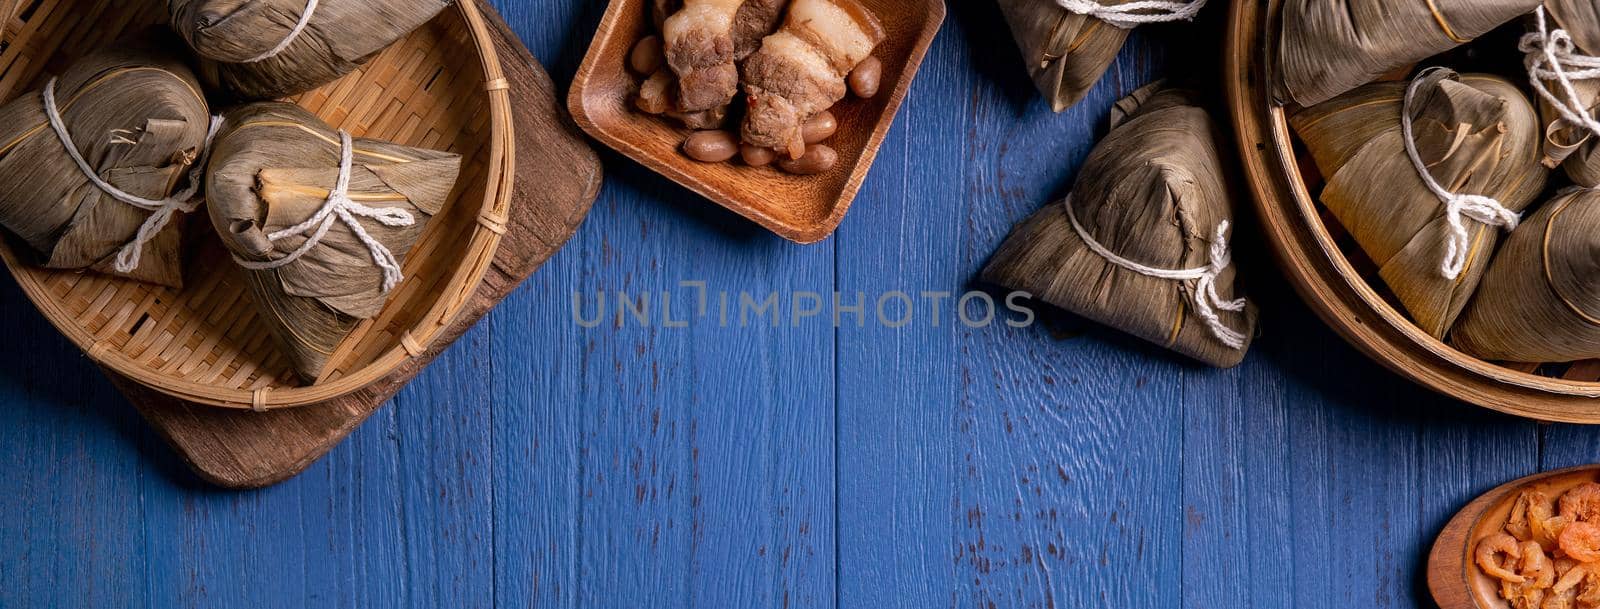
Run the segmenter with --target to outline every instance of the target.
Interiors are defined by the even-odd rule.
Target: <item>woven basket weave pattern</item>
[[[327,122],[357,135],[462,154],[462,171],[452,199],[407,257],[404,267],[407,276],[379,317],[362,323],[338,349],[324,380],[303,388],[257,315],[243,279],[199,213],[183,220],[195,223],[186,251],[185,288],[180,291],[88,273],[58,272],[28,266],[8,242],[0,251],[19,283],[47,317],[95,361],[148,386],[185,400],[225,407],[265,409],[300,406],[351,393],[425,350],[476,288],[500,240],[509,204],[511,147],[507,97],[492,46],[476,7],[463,2],[375,57],[364,69],[294,100]],[[6,47],[0,51],[0,97],[9,100],[31,89],[46,75],[59,72],[81,53],[110,43],[123,34],[164,21],[164,3],[108,0],[31,0],[16,4],[16,17],[5,21]],[[12,13],[7,1],[0,0],[0,13]]]

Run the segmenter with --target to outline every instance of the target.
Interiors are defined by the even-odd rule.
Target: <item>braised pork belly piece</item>
[[[735,16],[733,35],[736,61],[743,61],[759,49],[764,38],[772,34],[778,27],[790,0],[745,0]]]
[[[881,23],[857,0],[651,0],[648,6],[655,29],[637,41],[627,59],[628,68],[640,78],[632,103],[641,112],[671,120],[691,130],[683,144],[684,155],[705,163],[723,163],[737,157],[750,167],[772,167],[795,175],[816,175],[832,170],[841,155],[825,143],[840,129],[837,117],[828,110],[851,93],[863,100],[876,96],[884,67],[872,54],[886,36]]]
[[[663,34],[667,62],[678,78],[679,111],[693,113],[727,105],[738,92],[739,75],[735,62],[734,22],[744,0],[684,0],[682,8],[664,21]]]
[[[726,123],[732,98],[737,95],[738,79],[736,63],[757,51],[763,39],[777,28],[789,0],[696,1],[652,0],[652,14],[658,18],[660,28],[668,38],[664,50],[669,69],[653,72],[641,88],[637,106],[646,113],[669,116],[694,129],[717,129]],[[733,52],[730,59],[727,52],[727,40],[731,40]]]
[[[748,108],[742,131],[743,140],[748,144],[780,150],[793,159],[800,159],[807,149],[801,127],[810,117],[833,106],[845,97],[847,91],[846,78],[855,67],[868,58],[885,37],[881,23],[855,0],[793,0],[780,30],[764,39],[760,49],[746,60],[742,69]]]
[[[677,89],[678,81],[669,69],[661,69],[642,82],[635,98],[635,108],[647,114],[665,116],[676,120],[689,129],[717,129],[727,125],[729,113],[729,105],[725,104],[711,109],[692,112],[682,111],[679,106]]]

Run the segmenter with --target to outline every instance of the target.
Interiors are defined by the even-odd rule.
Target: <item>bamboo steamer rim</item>
[[[174,378],[152,370],[95,338],[73,320],[32,273],[12,273],[42,315],[96,363],[153,390],[184,401],[227,409],[265,411],[319,404],[352,394],[386,377],[410,360],[424,355],[433,341],[453,323],[477,290],[491,266],[509,221],[515,162],[514,129],[510,119],[510,89],[484,15],[472,0],[458,0],[452,4],[466,25],[483,73],[483,90],[489,98],[490,133],[484,198],[463,257],[429,310],[416,325],[398,335],[397,344],[366,365],[335,380],[294,388],[229,389]],[[7,26],[19,5],[13,0],[0,0],[0,13]],[[0,251],[9,267],[19,265],[9,246],[0,245]],[[12,32],[0,28],[7,38]]]
[[[1225,54],[1225,83],[1245,174],[1267,237],[1283,270],[1310,307],[1348,341],[1387,368],[1437,392],[1499,412],[1546,421],[1600,424],[1600,382],[1547,377],[1515,370],[1469,356],[1426,333],[1377,293],[1349,261],[1323,222],[1298,166],[1284,109],[1273,101],[1272,90],[1276,26],[1284,0],[1253,1],[1237,0],[1232,4]]]

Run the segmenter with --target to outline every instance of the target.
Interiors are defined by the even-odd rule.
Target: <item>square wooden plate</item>
[[[840,160],[830,172],[813,176],[788,175],[774,168],[752,168],[738,162],[711,164],[697,162],[681,154],[680,146],[689,131],[670,121],[635,111],[631,97],[640,79],[625,66],[633,45],[652,30],[648,0],[612,0],[568,96],[568,107],[579,126],[599,141],[680,184],[794,242],[809,243],[820,242],[836,230],[857,193],[947,12],[943,0],[858,0],[881,20],[888,36],[873,54],[883,62],[882,88],[875,98],[864,100],[849,96],[832,109],[839,122],[839,132],[826,143],[838,151]]]

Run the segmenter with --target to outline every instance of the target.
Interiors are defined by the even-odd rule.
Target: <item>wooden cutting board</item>
[[[413,359],[381,381],[347,397],[317,405],[272,412],[225,411],[172,398],[103,369],[117,387],[202,479],[227,488],[257,488],[277,483],[298,474],[338,444],[539,267],[573,235],[600,191],[601,165],[562,107],[551,79],[486,0],[477,0],[493,30],[506,76],[510,83],[518,160],[511,216],[506,234],[479,291],[448,332],[422,357]]]

